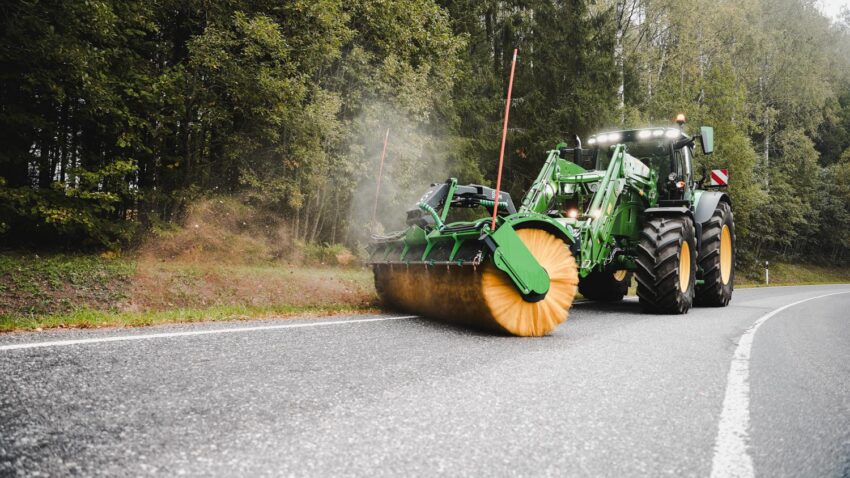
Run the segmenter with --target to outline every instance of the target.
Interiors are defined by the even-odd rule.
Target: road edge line
[[[759,327],[772,317],[790,308],[806,302],[830,296],[850,293],[850,291],[840,291],[808,298],[785,305],[759,317],[742,335],[735,350],[729,370],[721,415],[715,440],[710,478],[722,478],[729,477],[752,478],[754,474],[753,462],[748,450],[750,417],[749,412],[749,365],[754,336]]]
[[[0,352],[15,350],[90,344],[100,343],[168,338],[233,333],[276,330],[282,329],[314,327],[382,321],[411,319],[419,316],[409,316],[384,317],[348,320],[324,321],[318,321],[310,323],[284,324],[276,325],[246,327],[226,328],[217,329],[162,333],[102,337],[96,338],[35,342],[0,345]]]

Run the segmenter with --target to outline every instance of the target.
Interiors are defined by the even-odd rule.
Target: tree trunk
[[[303,231],[303,237],[299,237],[306,242],[308,238],[308,234],[310,230],[310,218],[311,214],[310,213],[311,209],[309,205],[310,200],[305,201],[303,224],[304,233]]]
[[[616,26],[614,50],[615,67],[617,76],[617,95],[620,125],[623,125],[625,121],[624,89],[624,38],[626,25],[625,20],[625,11],[626,9],[625,0],[617,0],[616,5]]]
[[[50,187],[51,179],[51,157],[55,155],[55,133],[51,136],[53,136],[54,141],[48,141],[47,135],[43,135],[40,150],[40,155],[38,167],[38,185],[40,189],[46,189]]]
[[[301,218],[301,208],[300,208],[296,210],[295,215],[295,222],[293,234],[293,237],[297,239],[300,237],[299,234]]]
[[[339,220],[339,191],[335,191],[334,196],[334,216],[332,224],[331,237],[331,243],[337,243],[336,239],[337,231]]]
[[[327,203],[327,199],[326,197],[322,200],[321,205],[317,219],[316,226],[314,227],[313,234],[311,238],[311,242],[315,242],[323,230],[326,221],[327,213],[326,209]]]
[[[652,87],[653,89],[653,77],[652,70],[650,66],[649,61],[645,61],[645,73],[647,77],[647,87],[646,102],[648,106],[652,99],[653,92]]]
[[[763,139],[764,157],[763,162],[764,164],[763,171],[765,187],[769,190],[770,184],[769,162],[770,160],[769,156],[770,142],[770,129],[769,114],[767,110],[765,111],[764,130],[764,141]]]
[[[699,87],[700,89],[698,99],[698,104],[700,107],[703,105],[705,96],[704,79],[704,75],[706,64],[706,55],[704,51],[702,23],[699,23],[698,35],[699,55],[698,59],[699,71]]]

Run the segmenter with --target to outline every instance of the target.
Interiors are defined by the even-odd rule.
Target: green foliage
[[[124,177],[135,169],[134,162],[118,160],[95,171],[75,170],[76,179],[74,183],[55,181],[50,188],[38,189],[27,187],[8,187],[4,179],[0,177],[0,235],[6,236],[8,243],[19,246],[45,244],[59,237],[75,248],[96,247],[118,248],[122,240],[127,240],[134,230],[134,223],[123,219],[123,206],[134,199],[135,194],[124,181]],[[110,184],[115,188],[103,187]]]
[[[110,304],[113,306],[126,297],[126,288],[136,265],[131,261],[108,255],[74,255],[52,254],[44,256],[34,255],[0,254],[0,316],[11,314],[39,314],[72,310],[79,302],[88,303]]]
[[[355,258],[349,250],[344,245],[340,244],[302,243],[298,245],[302,252],[306,263],[312,265],[351,265]]]
[[[358,251],[366,240],[373,209],[375,176],[385,131],[391,132],[375,228],[401,226],[404,211],[427,183],[455,176],[463,182],[494,183],[508,71],[514,47],[519,51],[503,184],[515,197],[522,194],[539,169],[546,149],[576,133],[583,135],[605,128],[667,124],[677,111],[687,111],[691,124],[716,127],[717,153],[697,160],[701,168],[728,167],[743,262],[748,265],[770,254],[849,261],[845,153],[850,147],[850,26],[824,18],[809,1],[797,0],[718,1],[709,8],[695,0],[568,0],[564,1],[424,0],[161,1],[113,0],[50,3],[10,0],[0,10],[0,243],[14,246],[117,247],[135,242],[142,230],[163,229],[185,217],[200,199],[234,193],[289,223],[292,237],[309,244],[341,244]]]
[[[628,12],[625,35],[625,104],[627,123],[667,122],[677,110],[687,112],[691,124],[715,126],[718,151],[710,158],[697,158],[701,168],[728,167],[739,242],[739,259],[745,267],[770,256],[847,261],[850,250],[835,246],[831,238],[849,234],[847,226],[826,232],[820,226],[825,217],[819,212],[828,204],[837,213],[842,200],[826,196],[836,189],[834,176],[822,166],[835,163],[842,151],[850,145],[846,88],[850,75],[846,52],[850,46],[847,24],[832,24],[809,2],[790,0],[746,2],[721,1],[708,8],[694,0],[649,2],[642,0],[611,0],[610,9],[623,4]]]

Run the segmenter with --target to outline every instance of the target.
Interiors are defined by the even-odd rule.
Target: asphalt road
[[[687,316],[641,315],[634,299],[613,307],[584,302],[574,307],[570,319],[549,337],[535,339],[498,337],[415,318],[361,321],[392,315],[76,331],[59,331],[0,335],[0,475],[38,475],[343,476],[508,476],[705,476],[731,473],[724,463],[752,464],[741,475],[850,477],[850,285],[737,290],[729,308],[692,310]],[[754,330],[745,331],[777,308],[812,298],[775,313]],[[753,339],[744,363],[742,352],[745,332]]]

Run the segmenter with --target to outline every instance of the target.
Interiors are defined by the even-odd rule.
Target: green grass
[[[850,267],[830,266],[784,262],[770,261],[770,286],[791,285],[809,285],[839,283],[850,283]],[[736,287],[763,287],[765,274],[762,266],[747,270],[739,271],[736,277]]]
[[[54,254],[49,255],[0,253],[0,275],[12,274],[16,282],[35,287],[36,283],[46,282],[53,287],[57,287],[67,282],[75,285],[100,284],[114,275],[128,275],[132,273],[134,266],[133,261],[106,255],[76,255]]]
[[[16,313],[39,314],[73,310],[81,303],[91,303],[114,304],[126,298],[127,286],[135,269],[134,261],[121,258],[105,257],[98,255],[77,255],[55,254],[47,255],[3,253],[0,257],[0,314]]]
[[[0,253],[0,332],[58,327],[138,326],[175,322],[193,322],[205,320],[233,320],[264,317],[373,311],[376,298],[370,271],[360,268],[340,268],[297,266],[275,263],[244,265],[230,265],[213,262],[193,263],[95,255],[43,255],[8,253]]]
[[[376,309],[366,306],[355,306],[348,304],[336,304],[319,306],[291,306],[287,305],[255,306],[234,305],[203,308],[181,308],[162,311],[126,312],[97,310],[86,307],[79,308],[67,313],[28,316],[20,315],[0,315],[0,332],[7,332],[19,330],[35,330],[60,327],[79,328],[91,328],[117,326],[146,326],[170,323],[187,323],[207,321],[242,320],[273,317],[324,315],[348,313],[374,313]]]

